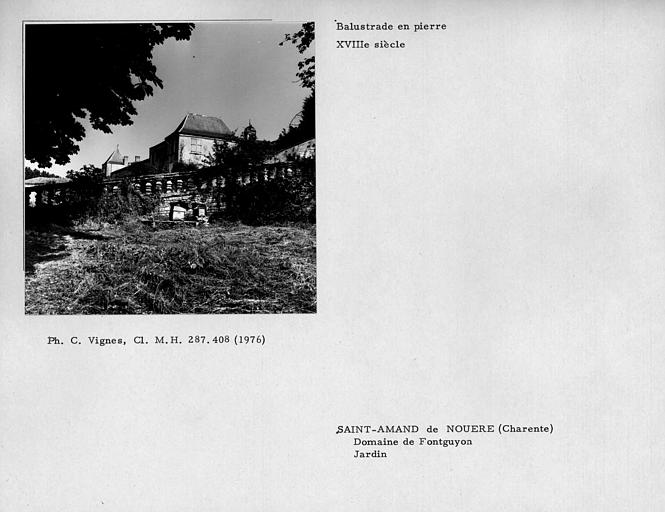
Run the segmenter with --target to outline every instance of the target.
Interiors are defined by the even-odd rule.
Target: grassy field
[[[107,227],[96,230],[52,228],[48,231],[27,231],[25,241],[26,273],[25,309],[27,314],[171,314],[278,313],[310,313],[316,311],[316,242],[315,227],[251,227],[238,224],[215,225],[156,230],[136,224],[123,227]]]

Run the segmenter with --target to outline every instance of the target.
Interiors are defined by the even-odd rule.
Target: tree
[[[275,142],[275,149],[278,151],[298,144],[308,140],[314,138],[315,134],[315,101],[314,90],[312,93],[304,99],[301,111],[295,117],[287,129],[283,129]]]
[[[26,166],[24,176],[25,180],[38,177],[59,178],[59,176],[55,174],[45,171],[38,169],[33,169]]]
[[[283,149],[305,141],[315,136],[315,59],[313,55],[299,61],[296,75],[303,87],[310,89],[310,95],[305,98],[301,111],[296,115],[287,128],[280,133],[275,145],[276,149]],[[315,38],[315,27],[314,22],[308,22],[303,24],[300,30],[292,34],[285,34],[285,39],[278,44],[282,45],[286,42],[290,42],[295,45],[299,52],[303,54],[309,49]]]
[[[86,196],[91,196],[96,200],[103,192],[103,183],[105,175],[101,168],[91,164],[86,164],[79,171],[68,170],[66,176],[71,180],[71,188],[76,189]]]
[[[292,34],[285,34],[285,39],[279,43],[282,47],[286,41],[293,43],[301,54],[305,53],[309,48],[314,39],[315,33],[315,27],[314,22],[307,22],[302,25],[300,30]],[[314,90],[315,82],[315,56],[309,56],[300,61],[297,66],[299,70],[296,74],[302,86],[309,89]]]
[[[238,181],[244,176],[261,169],[263,163],[270,152],[270,143],[252,138],[244,138],[234,137],[233,141],[215,141],[212,154],[206,160],[206,167],[201,174],[213,176],[220,175],[224,177],[225,183],[223,194],[227,213],[232,216],[237,214],[237,196],[240,189]]]
[[[72,219],[79,219],[84,217],[93,215],[96,211],[104,189],[103,185],[104,173],[101,168],[89,164],[83,166],[80,170],[76,171],[72,170],[67,170],[66,177],[70,179],[70,183],[66,190],[66,198],[65,202],[67,206],[69,217]]]
[[[170,39],[189,40],[194,24],[27,24],[25,35],[25,158],[41,167],[51,167],[53,161],[58,164],[65,164],[80,150],[76,142],[83,140],[85,130],[79,119],[88,118],[92,127],[109,134],[113,125],[129,125],[137,112],[133,103],[153,94],[153,85],[162,88],[163,84],[152,61],[152,49]]]

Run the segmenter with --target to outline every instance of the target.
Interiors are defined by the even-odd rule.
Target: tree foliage
[[[266,160],[274,151],[274,147],[268,142],[254,139],[238,138],[231,142],[215,142],[214,150],[207,162],[207,167],[198,172],[202,175],[223,176],[225,180],[225,185],[218,199],[225,204],[224,216],[228,219],[239,220],[247,224],[257,225],[290,222],[315,223],[315,185],[313,167],[313,162],[301,162],[299,166],[302,172],[300,176],[285,176],[282,168],[282,176],[266,180],[259,178],[266,168]],[[257,172],[259,177],[241,185],[240,180],[247,176],[257,177]]]
[[[246,139],[235,137],[232,141],[215,141],[212,154],[207,158],[206,163],[209,167],[215,167],[221,169],[231,168],[240,171],[244,171],[261,164],[267,156],[270,148],[269,143],[255,139]]]
[[[79,219],[93,215],[97,210],[99,201],[102,196],[104,188],[103,186],[104,172],[98,167],[90,164],[83,166],[79,171],[68,170],[66,176],[70,181],[69,185],[66,190],[66,200],[64,201],[66,208],[68,217],[72,220]]]
[[[38,169],[34,169],[30,167],[26,166],[24,173],[24,177],[26,180],[29,179],[39,177],[58,178],[59,176],[55,174],[45,171]]]
[[[77,142],[83,139],[86,130],[80,120],[88,117],[91,127],[109,134],[113,125],[129,125],[137,112],[133,103],[153,94],[154,86],[162,88],[163,84],[152,61],[153,48],[169,39],[188,40],[194,27],[194,24],[27,24],[25,35],[25,158],[41,167],[50,167],[53,161],[58,164],[66,164],[79,149]]]
[[[148,195],[141,194],[135,187],[128,178],[122,180],[119,184],[118,190],[110,192],[104,192],[104,173],[100,168],[93,165],[86,165],[77,171],[69,170],[66,175],[71,181],[65,192],[66,197],[63,203],[64,212],[68,220],[72,222],[83,222],[92,220],[103,222],[122,222],[128,219],[135,219],[140,216],[152,213],[156,210],[160,202],[160,197],[159,193]]]
[[[206,160],[206,169],[203,173],[209,173],[213,175],[220,175],[224,177],[225,185],[222,198],[226,205],[226,211],[231,217],[237,213],[237,200],[240,187],[238,180],[245,175],[259,169],[271,150],[269,143],[260,140],[235,137],[233,141],[215,141],[212,154]]]
[[[313,162],[300,162],[299,166],[303,177],[289,176],[278,177],[270,180],[254,182],[241,187],[237,196],[237,216],[243,223],[251,225],[258,225],[295,222],[304,223],[316,223],[316,210],[314,173],[312,168]]]
[[[315,35],[315,27],[314,22],[307,22],[302,25],[300,30],[292,34],[285,34],[284,40],[279,43],[281,47],[287,42],[293,43],[296,47],[300,54],[304,54],[309,48],[314,41]],[[315,86],[315,57],[311,55],[298,62],[298,71],[296,74],[302,86],[313,91]]]
[[[76,171],[72,170],[67,171],[66,177],[70,179],[70,188],[78,192],[83,198],[89,199],[94,202],[100,197],[103,192],[104,173],[100,167],[89,164],[83,166],[80,170]]]
[[[298,64],[298,71],[296,75],[303,87],[310,89],[310,95],[304,99],[301,111],[296,115],[287,128],[282,130],[275,144],[277,150],[284,149],[315,137],[315,59],[313,55],[302,59]],[[315,27],[314,22],[305,22],[300,30],[291,34],[286,34],[280,45],[289,42],[295,45],[298,51],[303,54],[309,49],[315,38]]]
[[[315,99],[314,90],[310,95],[304,99],[301,111],[297,116],[297,122],[292,122],[287,129],[283,129],[275,142],[275,148],[277,151],[291,147],[315,137]]]

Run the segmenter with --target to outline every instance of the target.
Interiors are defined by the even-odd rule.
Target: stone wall
[[[214,149],[214,144],[217,139],[198,136],[180,135],[179,138],[179,146],[180,150],[179,157],[179,161],[183,163],[190,163],[198,165],[201,165],[205,163],[207,157],[212,156]]]
[[[223,176],[206,171],[182,172],[173,172],[127,178],[130,187],[147,195],[159,194],[160,198],[159,216],[168,217],[171,209],[171,205],[175,203],[188,204],[190,211],[193,204],[206,204],[207,216],[225,210],[224,195],[224,190],[227,185]],[[251,172],[244,173],[236,179],[239,186],[245,186],[251,183],[285,177],[301,179],[312,179],[314,171],[313,162],[300,163],[296,162],[286,163],[282,162],[266,165]],[[123,179],[106,179],[105,184],[105,193],[119,192],[123,186]],[[188,216],[192,214],[188,210]]]

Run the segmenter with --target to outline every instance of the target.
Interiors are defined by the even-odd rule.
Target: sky
[[[53,166],[44,170],[64,176],[69,169],[77,170],[87,163],[100,167],[118,145],[121,153],[134,162],[135,156],[147,159],[149,147],[160,142],[175,129],[188,112],[220,117],[230,129],[240,133],[250,120],[260,139],[274,140],[300,110],[308,91],[296,83],[297,62],[303,58],[294,45],[289,43],[279,46],[285,34],[300,30],[300,23],[248,22],[208,22],[196,24],[189,41],[168,40],[153,50],[153,62],[164,85],[163,89],[155,87],[153,96],[134,104],[138,112],[132,125],[112,127],[113,132],[108,134],[92,129],[86,120],[82,121],[87,134],[79,144],[79,153],[72,156],[69,164]],[[34,168],[38,165],[26,161],[26,165]],[[307,56],[313,52],[312,45]]]

